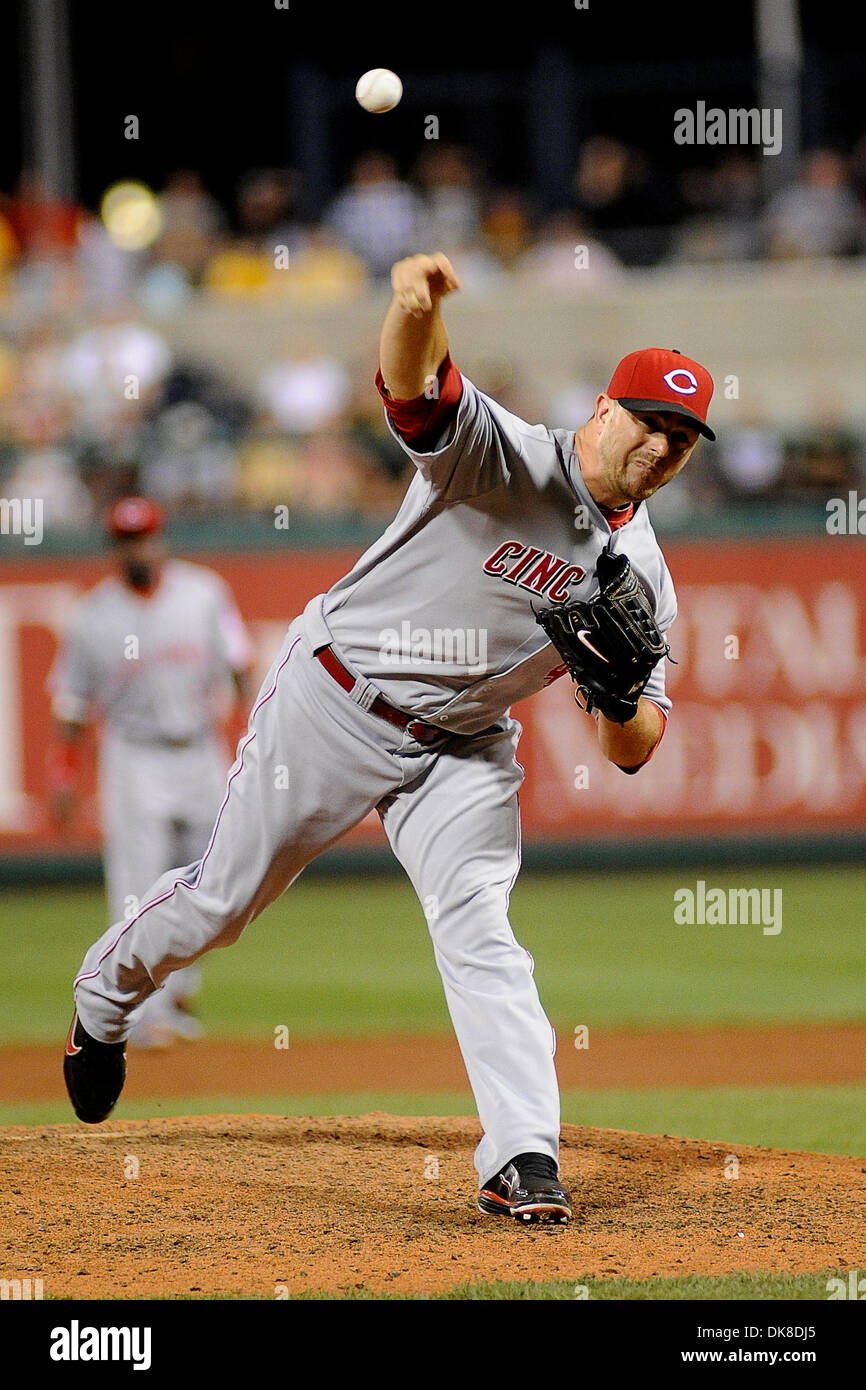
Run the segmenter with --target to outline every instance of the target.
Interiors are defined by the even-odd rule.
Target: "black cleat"
[[[566,1225],[573,1214],[570,1196],[559,1180],[557,1162],[547,1155],[528,1153],[517,1156],[484,1185],[479,1193],[478,1208],[482,1213],[511,1216],[526,1225],[543,1221]]]
[[[104,1044],[91,1037],[84,1028],[76,1012],[73,1017],[66,1043],[63,1070],[67,1090],[77,1117],[86,1123],[95,1124],[104,1121],[114,1107],[123,1087],[126,1073],[125,1042]]]

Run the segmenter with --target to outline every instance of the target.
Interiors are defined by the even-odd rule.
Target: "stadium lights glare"
[[[128,251],[143,250],[152,244],[162,229],[163,217],[156,195],[145,185],[132,181],[124,181],[113,185],[104,193],[99,214],[114,244]]]

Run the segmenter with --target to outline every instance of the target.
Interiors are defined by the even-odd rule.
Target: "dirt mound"
[[[218,1116],[112,1123],[89,1129],[77,1124],[0,1130],[0,1268],[6,1278],[43,1278],[45,1297],[153,1297],[168,1294],[274,1296],[282,1291],[369,1289],[427,1293],[468,1282],[727,1273],[742,1270],[805,1272],[835,1267],[866,1268],[866,1241],[862,1220],[866,1166],[863,1159],[780,1151],[564,1125],[561,1168],[576,1201],[576,1220],[568,1227],[522,1228],[510,1220],[483,1216],[476,1210],[472,1151],[479,1137],[477,1121],[465,1118],[409,1118],[373,1114],[342,1119]]]

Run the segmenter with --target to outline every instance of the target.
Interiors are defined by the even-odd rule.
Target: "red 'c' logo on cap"
[[[698,383],[695,375],[686,369],[678,368],[664,375],[663,379],[670,389],[681,394],[694,394],[698,388]],[[678,385],[674,379],[677,377],[686,377],[688,384],[684,386]]]

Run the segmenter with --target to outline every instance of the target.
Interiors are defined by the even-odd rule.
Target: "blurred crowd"
[[[253,303],[341,304],[385,284],[393,261],[418,249],[442,249],[453,258],[469,297],[511,283],[568,293],[614,281],[634,267],[866,256],[866,135],[848,156],[830,148],[806,151],[799,180],[765,200],[760,189],[760,156],[742,148],[724,153],[713,168],[688,168],[673,187],[640,151],[602,134],[581,145],[569,206],[540,216],[524,191],[488,186],[469,150],[433,141],[406,177],[388,154],[368,150],[355,161],[349,181],[315,221],[304,215],[302,192],[291,169],[255,169],[240,182],[232,208],[221,205],[195,170],[178,170],[157,193],[159,233],[143,250],[121,249],[95,211],[57,199],[30,173],[0,203],[0,496],[44,497],[48,530],[87,526],[122,492],[145,491],[181,514],[223,513],[228,505],[264,514],[279,504],[311,516],[384,517],[392,514],[409,481],[405,456],[388,434],[373,383],[376,343],[368,343],[356,362],[336,357],[311,338],[290,337],[252,389],[242,391],[203,362],[178,358],[158,325],[202,297]],[[837,402],[815,400],[810,430],[789,439],[756,415],[707,450],[676,498],[658,507],[701,511],[719,501],[767,497],[822,498],[863,482],[864,444],[844,426]],[[543,397],[534,383],[517,381],[507,360],[493,357],[463,366],[479,386],[528,419],[577,428],[588,416],[602,378],[553,383]]]

